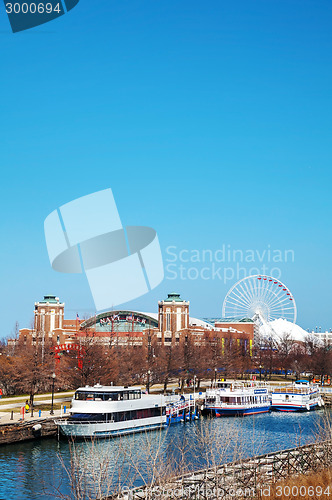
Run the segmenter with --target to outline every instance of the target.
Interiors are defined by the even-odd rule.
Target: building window
[[[40,330],[44,332],[45,328],[45,309],[41,309],[41,315]]]
[[[182,311],[181,307],[179,307],[177,308],[176,319],[176,329],[177,331],[181,330],[181,315]]]
[[[167,312],[166,315],[166,331],[170,331],[171,327],[170,328],[171,324],[171,316],[169,312]]]
[[[53,308],[50,312],[50,331],[53,331],[55,327],[55,311]]]

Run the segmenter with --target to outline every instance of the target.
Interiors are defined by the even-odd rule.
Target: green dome
[[[44,295],[44,299],[39,303],[59,303],[59,299],[54,295]]]
[[[173,292],[168,294],[168,298],[163,302],[182,302],[184,301],[180,298],[180,294],[178,293]]]

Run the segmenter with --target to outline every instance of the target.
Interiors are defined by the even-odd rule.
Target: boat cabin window
[[[225,403],[229,403],[230,401],[230,397],[222,396],[220,399],[221,401]]]
[[[218,389],[219,388],[220,388],[224,389],[229,388],[231,387],[231,383],[219,382],[217,384]]]
[[[115,392],[111,393],[104,393],[103,396],[103,400],[106,401],[118,401],[119,397],[119,394]]]
[[[139,399],[140,397],[140,391],[136,391],[132,390],[134,391],[129,391],[129,399],[131,400],[135,399]]]
[[[208,404],[212,404],[215,403],[216,399],[215,397],[208,397],[206,400],[206,401]]]
[[[71,421],[79,421],[83,423],[98,422],[119,422],[131,420],[143,419],[147,418],[160,417],[161,415],[165,415],[166,411],[165,407],[153,407],[155,408],[150,408],[138,410],[123,411],[111,413],[86,414],[78,413],[72,415],[69,419]]]
[[[92,401],[114,401],[140,399],[141,397],[141,390],[127,390],[129,391],[107,392],[97,392],[77,391],[75,394],[75,400]]]

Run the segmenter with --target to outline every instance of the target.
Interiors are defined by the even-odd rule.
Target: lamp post
[[[30,399],[30,403],[31,411],[30,416],[33,417],[34,415],[34,400],[32,387],[31,386]]]
[[[215,375],[214,380],[216,386],[217,369],[216,366],[214,370],[215,370]]]
[[[148,373],[147,384],[147,391],[149,395],[150,387],[150,369],[148,369],[147,375]]]
[[[52,379],[52,398],[51,409],[50,414],[53,415],[54,415],[54,388],[56,375],[53,371],[52,377],[53,381]]]
[[[148,349],[147,356],[148,366],[150,366],[151,356],[151,339],[150,324],[150,320],[149,322],[148,339]]]
[[[260,381],[261,383],[262,377],[261,379],[262,373],[262,366],[261,363],[259,367],[260,373]]]
[[[193,395],[194,399],[194,404],[193,402],[194,412],[195,410],[195,399],[196,383],[196,375],[194,375],[194,380],[193,378],[194,384],[194,388],[193,386],[194,390],[194,397]]]

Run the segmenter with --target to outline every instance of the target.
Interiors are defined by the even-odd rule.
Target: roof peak
[[[168,293],[168,297],[167,298],[164,302],[174,302],[172,301],[179,302],[184,302],[184,300],[180,298],[180,293],[174,292],[170,292],[172,293]]]
[[[42,299],[40,302],[41,303],[59,303],[59,297],[58,297],[55,295],[44,295],[43,301]]]

